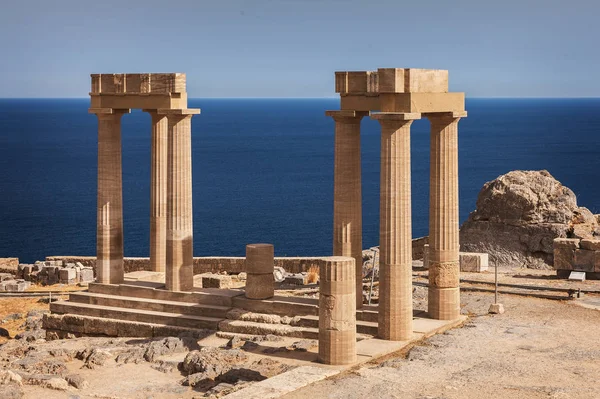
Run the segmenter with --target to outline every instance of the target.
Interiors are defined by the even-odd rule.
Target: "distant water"
[[[274,244],[278,255],[299,256],[330,254],[332,243],[333,147],[334,122],[323,111],[338,108],[336,99],[194,99],[189,106],[202,108],[202,114],[193,118],[194,255],[198,256],[215,255],[243,255],[246,243],[269,242]],[[51,255],[95,255],[96,225],[97,122],[95,116],[87,114],[88,100],[22,100],[0,99],[0,257],[15,256],[29,262]],[[600,99],[473,99],[467,101],[469,117],[459,122],[460,216],[462,222],[474,208],[478,192],[485,182],[513,169],[546,169],[577,194],[579,204],[600,212]],[[125,256],[147,256],[149,251],[150,117],[142,111],[137,111],[123,117],[123,163]],[[363,203],[364,248],[378,244],[379,168],[379,126],[365,117],[362,127]],[[423,120],[413,123],[412,143],[413,233],[415,237],[428,234],[429,124]]]

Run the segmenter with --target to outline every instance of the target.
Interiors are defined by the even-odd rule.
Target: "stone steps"
[[[182,292],[168,291],[164,289],[151,286],[147,286],[131,284],[121,284],[117,285],[93,283],[89,285],[89,292],[92,293],[121,296],[159,300],[166,301],[185,302],[197,304],[202,304],[220,306],[233,307],[233,300],[236,296],[243,295],[243,291],[235,290],[217,289],[205,288],[207,289],[195,288],[193,292]]]
[[[82,292],[80,293],[70,293],[69,300],[70,303],[81,303],[119,308],[139,309],[158,312],[180,314],[211,317],[224,319],[226,314],[230,309],[229,307],[204,304],[198,304],[187,302],[170,301],[154,299],[130,297],[89,292]]]
[[[44,315],[43,320],[43,325],[47,332],[47,337],[53,337],[50,339],[86,336],[138,337],[153,337],[176,336],[182,333],[191,333],[199,337],[206,335],[206,330],[192,328],[173,326],[142,322],[121,320],[71,314],[63,314],[49,313]]]
[[[378,332],[378,322],[362,321],[357,321],[356,325],[357,329],[357,333],[370,335],[377,336]],[[294,323],[295,326],[306,327],[318,329],[319,323],[319,316],[308,316],[301,316],[299,320]]]
[[[101,318],[140,322],[199,329],[209,329],[216,330],[222,318],[209,317],[186,314],[162,312],[139,309],[131,309],[118,307],[62,301],[58,301],[50,304],[50,309],[52,313],[63,314],[73,314]]]

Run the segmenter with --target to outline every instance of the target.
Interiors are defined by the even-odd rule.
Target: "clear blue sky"
[[[177,0],[173,1],[103,0],[0,0],[0,97],[85,97],[89,91],[89,74],[115,72],[186,72],[190,97],[333,97],[333,72],[337,70],[368,70],[380,67],[412,67],[450,70],[450,90],[465,92],[472,97],[600,97],[600,0],[457,0],[453,1],[401,0],[254,0]]]

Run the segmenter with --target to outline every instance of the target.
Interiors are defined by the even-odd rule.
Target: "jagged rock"
[[[577,206],[576,197],[572,190],[564,186],[546,171],[513,171],[485,184],[479,194],[477,201],[477,209],[471,213],[467,221],[461,226],[460,235],[461,252],[481,252],[489,254],[491,262],[506,266],[523,266],[531,268],[550,268],[553,264],[553,238],[565,237],[589,238],[600,232],[597,220],[587,208]]]
[[[234,349],[242,347],[245,343],[244,339],[243,341],[239,336],[234,336],[234,337],[230,339],[226,346],[230,349]]]
[[[68,390],[69,388],[69,384],[65,379],[57,377],[54,377],[44,381],[45,382],[41,385],[47,388],[58,390]]]
[[[178,367],[178,363],[180,363],[176,361],[172,361],[158,360],[158,361],[154,363],[151,367],[156,370],[165,373],[169,373],[177,369]]]
[[[0,385],[12,384],[21,385],[22,385],[22,377],[18,374],[10,370],[0,370]]]
[[[77,374],[70,374],[65,377],[65,379],[68,383],[69,385],[74,387],[78,389],[83,389],[88,388],[89,384],[81,375]]]
[[[291,345],[291,349],[297,351],[306,352],[315,347],[317,347],[318,343],[316,341],[312,340],[302,340],[300,341],[295,342]]]
[[[11,366],[19,370],[34,374],[63,375],[67,373],[67,368],[63,361],[55,359],[47,359],[45,355],[47,353],[31,353],[25,357],[11,363]]]
[[[188,351],[198,349],[199,347],[196,340],[191,337],[184,336],[182,337],[168,337],[158,341],[154,341],[149,344],[144,354],[144,359],[147,361],[152,362],[159,356],[180,352]]]
[[[216,348],[212,348],[206,347],[199,350],[193,351],[187,354],[181,365],[181,369],[186,375],[201,373],[205,375],[203,378],[213,379],[226,372],[238,364],[247,360],[247,355],[242,351],[238,349],[224,350]]]
[[[94,369],[103,366],[108,359],[112,357],[111,353],[105,350],[95,348],[91,349],[89,348],[85,350],[84,349],[83,353],[79,352],[77,357],[82,360],[84,360],[83,368]]]
[[[117,363],[132,363],[137,364],[141,363],[145,361],[144,357],[145,351],[146,353],[146,348],[138,347],[134,347],[125,352],[119,354],[115,359]]]
[[[15,337],[15,339],[20,340],[24,340],[28,342],[36,341],[37,340],[46,338],[46,331],[42,329],[37,329],[35,330],[28,330],[18,334]]]

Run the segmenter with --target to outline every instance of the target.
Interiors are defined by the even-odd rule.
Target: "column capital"
[[[89,108],[87,112],[91,114],[102,115],[108,115],[123,114],[127,114],[131,112],[131,110],[129,109],[125,109],[103,108]]]
[[[369,112],[367,111],[345,110],[329,110],[325,112],[325,115],[331,117],[335,120],[348,119],[355,119],[359,121],[365,116],[367,116]]]

